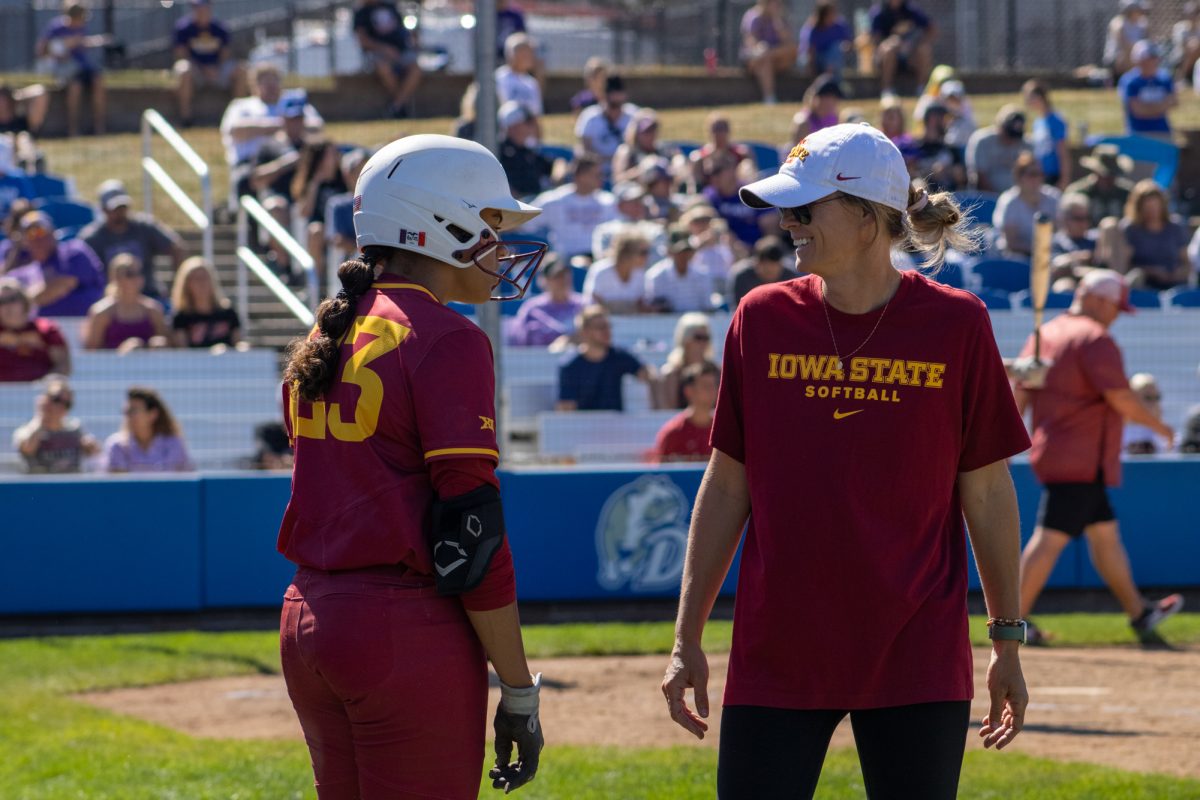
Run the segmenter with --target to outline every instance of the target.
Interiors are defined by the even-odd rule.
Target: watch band
[[[988,637],[992,640],[1017,641],[1023,644],[1026,640],[1026,622],[1022,620],[1016,625],[1003,625],[993,624],[988,626]]]

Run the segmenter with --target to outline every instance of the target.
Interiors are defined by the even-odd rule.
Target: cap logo
[[[400,229],[398,240],[400,244],[421,247],[425,247],[426,237],[425,231],[409,231],[405,229]]]
[[[861,178],[861,176],[845,176],[839,171],[836,177],[837,180],[842,181],[857,180]]]
[[[785,163],[790,163],[798,158],[802,163],[810,154],[804,145],[803,139],[800,143],[793,147],[789,153]]]

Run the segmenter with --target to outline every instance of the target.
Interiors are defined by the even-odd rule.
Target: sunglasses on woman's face
[[[702,331],[698,331],[690,334],[690,338],[695,341],[706,342],[710,340],[710,336],[709,333]]]
[[[836,193],[829,197],[800,206],[780,209],[782,212],[796,221],[799,225],[807,225],[812,223],[812,213],[811,209],[815,206],[835,200],[841,199],[844,195]]]

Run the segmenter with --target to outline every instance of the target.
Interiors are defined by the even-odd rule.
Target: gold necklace
[[[821,291],[822,306],[824,311],[836,359],[836,367],[839,372],[844,371],[843,358],[839,351],[828,310],[828,305],[825,294],[824,284],[822,284]],[[895,293],[893,293],[884,306],[874,326],[868,335],[858,347],[846,354],[845,358],[849,358],[862,349],[869,341],[878,328]]]

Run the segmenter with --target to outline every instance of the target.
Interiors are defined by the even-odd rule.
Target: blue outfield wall
[[[5,556],[0,562],[0,614],[161,611],[277,606],[294,568],[274,551],[277,528],[290,488],[288,476],[239,473],[181,477],[45,478],[0,481],[0,530]],[[501,474],[507,522],[517,567],[520,598],[531,601],[620,599],[676,596],[691,506],[702,472],[693,466],[644,471],[630,469],[518,471]],[[1143,585],[1200,586],[1200,529],[1189,501],[1200,488],[1200,459],[1126,461],[1124,486],[1112,494],[1137,581]],[[1089,562],[1083,542],[1072,544],[1051,577],[1050,586],[1062,588],[1103,586]],[[1025,540],[1030,534],[1040,491],[1026,462],[1013,464]],[[736,564],[722,591],[733,590]],[[971,565],[970,586],[978,589],[978,577]]]

